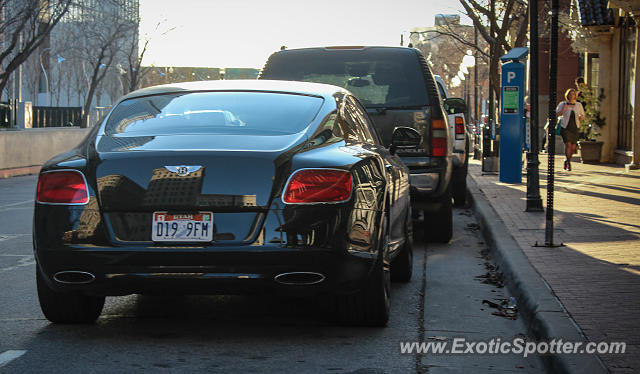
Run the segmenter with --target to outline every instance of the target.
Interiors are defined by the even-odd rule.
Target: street
[[[109,297],[101,316],[95,325],[52,325],[44,318],[39,307],[36,292],[31,239],[31,226],[36,176],[0,179],[0,282],[3,286],[0,295],[0,373],[41,373],[188,372],[225,373],[229,372],[422,373],[473,373],[496,372],[543,373],[540,357],[509,354],[425,354],[400,354],[400,342],[452,341],[456,337],[478,342],[496,338],[506,341],[525,336],[526,330],[521,318],[514,320],[491,314],[497,310],[482,302],[509,298],[508,290],[481,282],[491,265],[483,254],[486,247],[472,213],[467,209],[454,209],[454,239],[448,244],[428,244],[417,240],[414,249],[414,275],[409,284],[392,283],[391,317],[387,328],[350,328],[336,325],[329,316],[331,311],[329,298],[306,299],[262,296],[143,296]]]

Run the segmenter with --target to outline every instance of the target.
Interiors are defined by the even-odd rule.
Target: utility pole
[[[530,41],[530,102],[530,146],[527,155],[527,183],[526,206],[525,212],[539,212],[543,210],[539,187],[539,143],[538,139],[539,117],[538,103],[539,89],[539,76],[538,63],[539,59],[538,42],[538,4],[537,0],[529,0]]]

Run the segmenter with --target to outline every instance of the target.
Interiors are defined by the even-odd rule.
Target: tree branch
[[[483,37],[487,43],[491,44],[495,43],[495,39],[491,36],[485,26],[481,22],[480,18],[476,13],[465,0],[459,0],[460,4],[464,7],[466,12],[467,12],[467,16],[471,18],[474,26]]]

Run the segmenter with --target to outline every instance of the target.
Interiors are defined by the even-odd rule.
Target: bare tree
[[[473,27],[466,25],[461,25],[457,22],[454,23],[443,20],[435,27],[421,31],[412,31],[412,34],[419,34],[419,38],[411,37],[412,42],[416,48],[420,49],[423,54],[432,67],[434,74],[439,74],[447,83],[458,74],[462,60],[469,50],[477,50],[481,52],[479,57],[488,59],[488,54],[485,47],[487,43],[474,43]]]
[[[126,85],[123,80],[122,75],[119,68],[112,67],[108,73],[101,86],[101,90],[109,97],[109,101],[113,103],[119,99],[124,93],[123,91],[126,89]]]
[[[149,43],[149,39],[146,39],[143,44],[142,49],[138,54],[138,43],[129,43],[128,49],[125,51],[127,63],[124,68],[120,68],[118,73],[124,78],[123,85],[124,93],[128,93],[137,89],[140,87],[140,83],[142,79],[149,71],[149,67],[142,67],[141,64]]]
[[[0,93],[4,89],[12,72],[16,69],[45,41],[52,30],[69,10],[72,0],[0,0],[0,41],[2,46],[0,50]]]
[[[137,28],[137,19],[132,19],[122,15],[126,0],[103,0],[92,7],[82,6],[78,8],[80,16],[69,23],[69,33],[74,43],[69,47],[75,58],[82,62],[83,71],[85,75],[87,89],[84,97],[83,114],[80,127],[88,127],[93,102],[98,88],[114,66],[117,57],[122,51],[127,38],[138,38],[134,33]]]
[[[143,79],[151,70],[153,66],[142,66],[142,61],[153,36],[146,34],[140,50],[139,47],[138,38],[128,40],[124,50],[126,61],[126,66],[120,70],[123,77],[125,94],[138,89],[140,86]],[[165,35],[176,27],[165,28],[164,32],[161,30],[166,22],[166,18],[165,20],[158,22],[155,27],[154,34],[161,35]],[[136,27],[136,34],[138,31]]]
[[[51,88],[50,86],[51,93],[52,103],[55,103],[55,106],[60,106],[60,101],[62,97],[64,87],[68,86],[67,82],[69,82],[72,71],[73,60],[66,58],[61,57],[59,54],[56,54],[56,65],[57,74],[51,74],[49,79]],[[68,102],[70,100],[67,100],[67,105],[71,105]]]
[[[597,35],[592,28],[582,26],[579,17],[578,2],[574,0],[570,2],[568,12],[561,12],[558,14],[559,26],[563,33],[565,33],[571,41],[571,47],[574,52],[578,54],[590,51],[597,51],[599,47]],[[548,8],[548,4],[544,5]],[[549,11],[546,8],[545,11]]]
[[[482,37],[492,48],[493,52],[489,57],[489,69],[493,84],[493,88],[495,95],[499,95],[499,87],[500,83],[499,74],[499,57],[512,48],[524,46],[527,42],[528,22],[528,1],[524,0],[485,0],[481,1],[473,0],[459,0],[460,4],[464,7],[466,14],[472,21],[474,26]],[[492,11],[491,2],[495,3]]]

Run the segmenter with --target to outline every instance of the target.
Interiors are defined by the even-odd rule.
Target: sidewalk
[[[554,205],[554,243],[565,243],[564,247],[554,248],[534,247],[534,243],[545,244],[545,214],[524,212],[526,201],[526,174],[523,174],[523,184],[500,183],[497,175],[482,175],[480,161],[470,160],[469,174],[498,215],[534,267],[545,280],[590,342],[626,342],[627,348],[625,355],[599,355],[603,362],[614,373],[640,373],[640,171],[625,172],[624,167],[613,165],[591,165],[579,163],[579,157],[574,157],[573,172],[562,171],[563,157],[557,155],[556,162]],[[546,181],[547,155],[540,155],[540,191],[545,207],[547,198]]]

